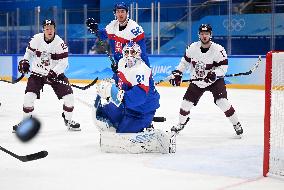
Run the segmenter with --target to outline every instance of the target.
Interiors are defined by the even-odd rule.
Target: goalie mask
[[[130,41],[124,46],[123,51],[123,56],[126,63],[126,66],[130,68],[137,64],[141,59],[141,51],[140,47],[137,43]]]

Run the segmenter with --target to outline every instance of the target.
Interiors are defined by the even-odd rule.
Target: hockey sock
[[[190,111],[193,106],[194,106],[193,102],[188,101],[184,99],[182,102],[180,110],[179,119],[179,123],[182,124],[186,123],[186,122],[189,117]]]

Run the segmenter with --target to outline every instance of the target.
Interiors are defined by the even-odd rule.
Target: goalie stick
[[[249,75],[255,71],[258,67],[261,61],[261,56],[259,56],[257,61],[250,70],[246,72],[242,72],[233,74],[227,74],[223,76],[217,76],[217,79],[222,78],[229,77],[242,76]],[[204,80],[204,78],[196,78],[198,79],[182,80],[182,82],[186,82],[199,81]],[[171,75],[169,76],[163,80],[161,80],[155,83],[155,85],[156,85],[162,82],[166,82],[170,80],[171,79]]]
[[[43,158],[47,156],[48,154],[48,152],[46,151],[41,151],[36,153],[30,154],[23,156],[18,155],[6,149],[1,146],[0,145],[0,150],[1,150],[17,159],[23,162],[26,162],[35,160]]]
[[[5,82],[12,84],[14,84],[18,82],[22,79],[24,79],[22,78],[26,75],[22,74],[19,78],[16,79],[11,81],[0,79],[0,81]]]

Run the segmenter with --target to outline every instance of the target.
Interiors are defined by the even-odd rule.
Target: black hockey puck
[[[153,120],[153,122],[165,122],[166,120],[166,118],[164,117],[154,117]]]
[[[38,132],[41,126],[41,124],[39,120],[35,118],[29,118],[22,121],[22,122],[18,127],[16,131],[16,134],[19,139],[23,142],[26,142],[32,139]]]

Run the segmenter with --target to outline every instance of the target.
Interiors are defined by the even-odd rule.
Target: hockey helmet
[[[113,11],[115,15],[117,9],[122,9],[126,10],[127,13],[128,11],[128,5],[127,7],[126,3],[122,2],[118,2],[120,3],[115,4]]]
[[[132,41],[128,42],[123,48],[123,56],[125,59],[127,67],[129,67],[129,68],[135,65],[141,60],[141,50],[140,46],[136,43]]]
[[[204,31],[205,32],[210,32],[211,35],[212,33],[212,28],[210,24],[201,24],[199,28],[199,34]]]
[[[44,28],[44,26],[51,25],[55,26],[53,27],[56,28],[56,25],[54,21],[49,19],[45,20],[42,22],[42,28]]]
[[[131,41],[129,42],[124,46],[123,51],[123,55],[126,56],[132,56],[136,57],[139,56],[140,58],[141,50],[140,46],[136,43],[132,41]]]

